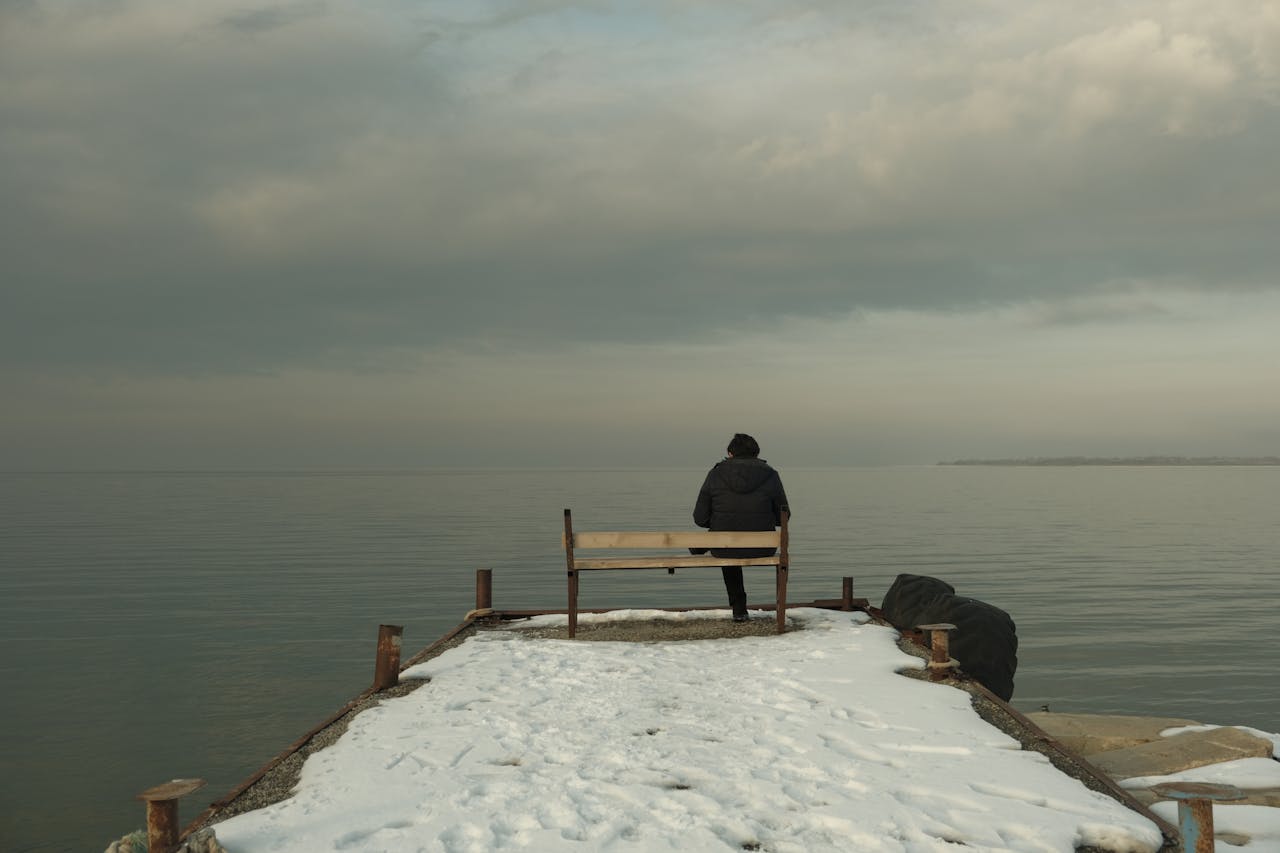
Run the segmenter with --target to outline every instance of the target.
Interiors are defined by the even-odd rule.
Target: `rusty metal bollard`
[[[403,627],[392,625],[380,625],[378,637],[375,676],[373,687],[377,690],[381,690],[398,685]]]
[[[1174,782],[1152,786],[1149,790],[1158,797],[1170,799],[1177,802],[1179,827],[1184,853],[1213,853],[1215,845],[1212,802],[1217,801],[1230,801],[1243,799],[1245,794],[1235,786],[1206,783]]]
[[[148,849],[152,853],[167,853],[177,846],[179,833],[178,812],[178,799],[197,790],[206,784],[205,779],[191,779],[175,779],[149,789],[137,795],[138,799],[146,802]]]
[[[956,625],[949,623],[938,623],[916,626],[920,630],[930,632],[932,654],[928,665],[930,680],[944,680],[959,663],[950,657],[949,648],[949,632],[956,629]]]
[[[476,607],[465,615],[467,621],[492,615],[492,569],[476,569]]]

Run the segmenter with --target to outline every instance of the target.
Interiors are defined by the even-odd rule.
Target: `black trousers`
[[[747,614],[747,598],[745,590],[741,566],[722,566],[722,574],[733,615],[738,616],[743,616]]]

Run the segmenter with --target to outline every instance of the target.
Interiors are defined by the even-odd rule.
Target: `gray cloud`
[[[222,18],[220,25],[237,32],[251,34],[273,30],[313,16],[324,14],[328,9],[328,4],[319,2],[304,2],[271,7],[236,10]]]
[[[1200,281],[1207,287],[1272,287],[1277,263],[1275,181],[1269,166],[1277,134],[1276,27],[1243,28],[1230,6],[1198,11],[1157,4],[965,13],[919,4],[785,17],[727,8],[697,14],[672,4],[644,17],[593,4],[507,4],[488,18],[429,24],[447,36],[421,53],[411,13],[392,4],[363,8],[309,4],[183,11],[123,2],[91,18],[73,12],[17,15],[3,67],[3,248],[7,261],[5,357],[236,369],[306,361],[337,351],[426,346],[478,333],[537,338],[682,337],[776,313],[822,316],[855,308],[957,308],[1090,293],[1116,279]]]
[[[652,364],[654,347],[683,351],[713,342],[746,359],[726,341],[768,341],[783,319],[841,329],[841,334],[793,337],[783,359],[822,339],[821,360],[907,358],[890,336],[876,349],[843,354],[838,341],[877,325],[842,325],[850,316],[950,318],[915,338],[922,359],[964,360],[971,342],[940,349],[951,327],[1021,347],[1020,332],[1156,335],[1155,325],[1224,330],[1181,303],[1190,294],[1268,299],[1280,285],[1280,185],[1272,164],[1280,131],[1280,20],[1244,0],[1197,6],[1147,0],[1123,4],[760,3],[620,5],[594,2],[398,3],[166,4],[150,0],[94,4],[8,3],[0,11],[0,368],[31,406],[62,410],[65,398],[32,390],[54,381],[85,395],[84,377],[125,376],[159,398],[175,394],[167,379],[230,383],[217,394],[231,402],[257,379],[320,372],[396,377],[380,405],[431,376],[471,382],[470,369],[558,354],[565,359],[526,379],[550,395],[573,358],[622,350]],[[1007,326],[974,333],[965,318],[1012,310]],[[670,386],[684,361],[632,382]],[[885,421],[886,444],[910,431]],[[972,371],[1003,370],[998,352]],[[454,436],[478,435],[476,422],[459,422]],[[1264,418],[1251,409],[1240,416],[1256,431]],[[899,410],[886,389],[881,408]],[[495,378],[494,394],[515,393]]]

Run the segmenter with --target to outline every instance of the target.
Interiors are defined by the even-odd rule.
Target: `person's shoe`
[[[732,617],[733,621],[739,623],[744,622],[748,622],[750,618],[749,614],[745,613],[739,614],[734,613]]]

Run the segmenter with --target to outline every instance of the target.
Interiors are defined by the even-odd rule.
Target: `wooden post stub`
[[[570,508],[564,508],[564,546],[566,554],[567,582],[568,638],[573,639],[576,635],[577,623],[578,575],[574,563],[572,518]]]
[[[842,588],[841,609],[846,612],[853,610],[853,577],[842,577]]]
[[[398,685],[403,627],[394,625],[380,625],[377,646],[374,687],[377,691]]]
[[[780,634],[785,633],[787,584],[789,569],[789,511],[783,509],[779,515],[779,561],[776,571],[776,633]]]
[[[177,846],[179,833],[178,810],[178,799],[206,785],[205,779],[191,779],[176,779],[153,787],[137,795],[137,799],[146,802],[148,850],[154,853],[167,853]]]

